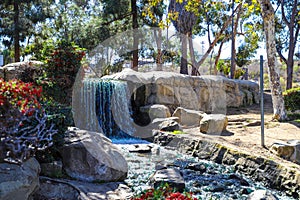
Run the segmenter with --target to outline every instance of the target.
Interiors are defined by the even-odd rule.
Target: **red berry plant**
[[[39,102],[39,100],[42,94],[42,88],[34,86],[32,83],[25,83],[19,80],[15,80],[5,81],[0,78],[0,153],[0,162],[5,160],[20,163],[34,155],[35,151],[44,149],[52,145],[52,137],[56,132],[51,124],[49,125],[47,117]]]
[[[131,200],[198,200],[198,198],[192,196],[194,195],[190,192],[185,192],[181,193],[177,191],[176,191],[167,184],[163,184],[163,185],[155,189],[153,188],[147,190],[136,196],[131,198]]]

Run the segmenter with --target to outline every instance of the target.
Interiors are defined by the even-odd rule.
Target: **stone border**
[[[220,144],[216,142],[195,138],[188,137],[188,135],[176,135],[163,132],[157,132],[153,142],[162,146],[166,146],[175,148],[179,151],[186,154],[192,155],[199,158],[213,161],[219,164],[229,165],[234,167],[236,171],[251,177],[255,181],[262,182],[268,187],[283,191],[288,195],[296,198],[300,198],[300,171],[291,168],[275,162],[273,160],[254,155],[243,153]]]

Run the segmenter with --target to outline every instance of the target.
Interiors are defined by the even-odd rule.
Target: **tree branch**
[[[281,4],[282,18],[285,23],[288,27],[290,27],[290,23],[287,19],[285,13],[284,4],[284,0],[281,0]]]

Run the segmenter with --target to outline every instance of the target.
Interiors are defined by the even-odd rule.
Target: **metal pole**
[[[260,102],[261,112],[261,146],[265,147],[264,134],[264,87],[263,83],[264,85],[264,80],[263,76],[264,72],[263,67],[263,57],[261,54],[260,59],[260,94],[261,98]]]
[[[231,45],[231,61],[230,76],[231,79],[234,79],[234,73],[235,71],[234,66],[235,62],[234,64],[235,60],[234,61],[235,57],[234,59],[235,44],[234,31],[234,0],[232,0],[232,16],[231,29],[232,27],[231,40],[232,44]]]

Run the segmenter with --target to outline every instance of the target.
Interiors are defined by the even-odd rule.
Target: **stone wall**
[[[249,176],[256,181],[263,182],[268,187],[284,191],[289,195],[295,198],[300,198],[300,172],[296,169],[275,162],[269,159],[240,152],[211,141],[202,140],[181,135],[176,135],[158,132],[154,139],[154,143],[164,146],[174,147],[174,148],[183,153],[189,154],[199,158],[211,160],[217,163],[233,166],[237,171]]]
[[[104,77],[104,79],[111,79],[127,81],[131,91],[131,98],[133,106],[141,107],[142,106],[156,104],[162,104],[168,106],[171,110],[180,107],[214,113],[226,113],[226,107],[238,107],[259,103],[259,89],[258,84],[250,81],[234,80],[219,76],[192,76],[169,72],[162,72],[158,71],[142,73],[127,69],[119,73]]]

